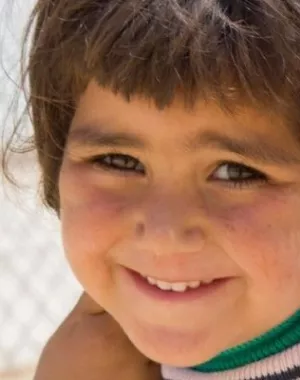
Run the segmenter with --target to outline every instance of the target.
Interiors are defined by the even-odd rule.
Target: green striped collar
[[[257,361],[281,352],[294,345],[300,342],[300,309],[284,322],[258,337],[250,341],[227,350],[210,360],[198,366],[192,367],[193,370],[206,373],[223,371],[237,368]]]

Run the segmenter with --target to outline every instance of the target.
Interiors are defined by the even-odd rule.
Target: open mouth
[[[207,298],[219,293],[223,289],[224,289],[229,281],[234,279],[230,277],[193,281],[168,282],[157,279],[153,277],[147,276],[126,268],[125,271],[125,275],[138,293],[142,294],[148,298],[149,297],[153,299],[164,301],[187,301],[203,299]]]
[[[151,285],[152,285],[164,291],[170,291],[182,293],[190,290],[199,288],[201,286],[206,286],[212,283],[217,280],[212,279],[206,280],[199,281],[201,280],[190,281],[184,282],[168,282],[156,279],[152,277],[144,275],[139,275],[142,277]]]

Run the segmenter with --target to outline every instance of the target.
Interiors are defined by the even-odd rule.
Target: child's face
[[[281,322],[300,307],[300,149],[280,118],[248,109],[242,109],[234,116],[222,112],[217,106],[199,101],[193,111],[187,111],[178,99],[169,109],[160,111],[147,101],[137,97],[128,103],[120,97],[91,83],[81,99],[70,131],[59,183],[63,237],[67,256],[76,275],[88,293],[118,321],[134,344],[147,356],[162,363],[186,366],[203,362],[225,349],[250,339]],[[140,277],[134,277],[129,269],[169,283],[226,278],[222,281],[181,292],[160,290]]]

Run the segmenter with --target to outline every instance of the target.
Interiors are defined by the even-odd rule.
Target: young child
[[[86,292],[117,321],[136,348],[149,359],[162,364],[162,376],[168,380],[233,379],[300,379],[300,212],[300,147],[299,143],[300,47],[300,0],[80,0],[38,0],[28,33],[34,28],[28,71],[30,82],[29,106],[33,120],[35,144],[42,170],[46,204],[57,212],[62,224],[62,234],[67,259]]]

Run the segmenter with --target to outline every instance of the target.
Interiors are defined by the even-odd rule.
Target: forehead
[[[151,100],[136,96],[128,102],[121,96],[99,86],[92,80],[78,102],[76,111],[71,128],[71,136],[75,131],[87,129],[89,135],[93,137],[93,131],[99,131],[125,133],[129,133],[154,144],[158,142],[175,142],[192,141],[200,134],[220,134],[230,139],[235,138],[244,140],[268,143],[283,150],[287,150],[298,157],[299,153],[299,147],[293,132],[283,118],[269,110],[259,110],[252,107],[240,106],[235,108],[234,112],[226,111],[214,102],[209,102],[199,99],[192,109],[186,107],[178,96],[169,107],[159,110]]]

